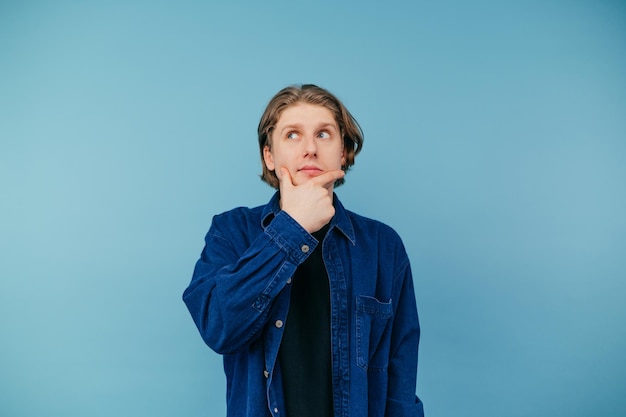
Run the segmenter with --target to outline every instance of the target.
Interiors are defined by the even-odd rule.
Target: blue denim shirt
[[[254,208],[237,208],[216,216],[206,236],[206,245],[196,265],[191,283],[184,293],[183,298],[204,341],[216,352],[223,355],[227,386],[227,417],[285,417],[280,365],[277,357],[290,300],[290,283],[296,269],[320,243],[329,277],[331,295],[331,343],[333,400],[336,417],[412,417],[423,416],[423,405],[415,394],[420,330],[409,260],[399,236],[390,227],[346,210],[335,195],[334,199],[335,213],[324,241],[319,242],[279,207],[279,196],[277,192],[268,204]]]

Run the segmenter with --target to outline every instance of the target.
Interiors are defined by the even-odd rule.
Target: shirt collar
[[[356,239],[354,229],[348,212],[340,201],[335,193],[332,194],[334,198],[333,202],[335,209],[335,214],[330,223],[330,229],[336,227],[354,246],[356,243]],[[280,196],[278,191],[277,191],[263,210],[261,219],[262,227],[265,228],[277,214],[281,211],[279,203]]]

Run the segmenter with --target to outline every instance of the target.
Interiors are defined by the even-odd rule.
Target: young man
[[[423,416],[422,404],[415,394],[418,347],[420,332],[409,260],[399,237],[390,227],[346,210],[332,190],[340,184],[362,146],[362,133],[356,121],[340,101],[329,92],[314,85],[285,87],[272,98],[259,123],[258,136],[263,168],[262,179],[279,190],[268,204],[254,208],[237,208],[214,217],[205,246],[183,298],[205,342],[215,351],[223,355],[227,384],[227,416],[232,417],[309,417],[388,417]]]

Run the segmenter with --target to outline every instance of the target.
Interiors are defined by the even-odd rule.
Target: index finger
[[[345,174],[344,170],[338,169],[340,170],[334,170],[325,172],[322,174],[313,178],[310,180],[313,184],[322,186],[326,188],[331,185],[337,180],[342,178]]]
[[[279,182],[279,186],[280,188],[287,187],[293,187],[294,185],[290,173],[287,168],[282,167],[280,170],[281,171],[281,175],[279,178],[277,175]]]

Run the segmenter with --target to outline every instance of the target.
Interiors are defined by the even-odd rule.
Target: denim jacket
[[[280,365],[277,357],[289,305],[291,279],[296,269],[320,243],[329,279],[331,295],[331,347],[333,402],[336,417],[423,417],[423,406],[416,394],[417,355],[420,332],[411,271],[408,258],[400,238],[390,227],[346,210],[335,195],[334,200],[335,213],[325,239],[319,242],[279,207],[279,196],[277,192],[268,204],[254,208],[237,208],[214,217],[205,239],[206,245],[196,265],[191,283],[185,291],[183,298],[203,339],[215,352],[222,354],[227,383],[227,417],[285,417]]]

